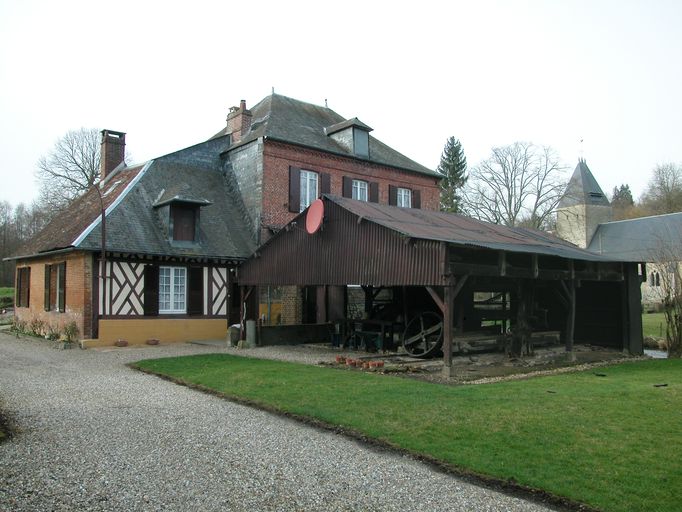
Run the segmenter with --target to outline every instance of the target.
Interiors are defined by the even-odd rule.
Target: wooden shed
[[[339,297],[338,288],[360,284],[372,299],[372,290],[392,288],[406,336],[428,353],[429,321],[423,314],[426,309],[435,309],[442,319],[442,349],[446,373],[450,372],[453,349],[476,333],[487,330],[498,319],[504,319],[503,327],[495,326],[499,334],[509,336],[517,350],[521,350],[526,339],[538,330],[560,332],[568,353],[572,352],[574,341],[617,348],[632,354],[643,353],[640,305],[640,265],[636,262],[613,261],[540,231],[496,225],[449,213],[401,208],[326,195],[269,240],[238,269],[238,280],[241,286],[282,286],[317,287],[318,308],[327,312],[339,306],[329,303]],[[416,317],[422,325],[409,326]],[[322,313],[317,319],[327,320],[328,316]]]

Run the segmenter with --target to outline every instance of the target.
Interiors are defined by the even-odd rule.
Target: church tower
[[[592,174],[585,161],[582,157],[578,163],[568,185],[563,197],[559,203],[557,209],[556,235],[582,248],[587,248],[598,225],[605,222],[609,222],[612,218],[612,208],[607,198]]]

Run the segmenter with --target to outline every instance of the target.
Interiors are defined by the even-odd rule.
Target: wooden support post
[[[576,305],[575,280],[571,279],[567,287],[568,297],[568,306],[566,330],[566,340],[565,338],[567,358],[570,361],[575,361],[575,354],[573,348],[575,327]]]
[[[316,286],[316,323],[321,324],[326,323],[328,318],[327,311],[327,286],[323,285]]]
[[[455,295],[455,287],[451,285],[446,285],[444,288],[443,311],[443,361],[444,365],[443,370],[443,376],[447,378],[452,377],[452,363],[453,313],[453,307]]]
[[[365,318],[369,318],[371,311],[373,307],[373,303],[374,295],[372,286],[363,286],[362,288],[364,292],[365,296],[365,302],[364,306]]]
[[[623,346],[623,352],[627,351],[630,355],[641,355],[643,352],[643,339],[642,326],[640,281],[637,269],[637,264],[628,263],[626,267],[626,279],[625,283],[627,306],[627,320],[624,325],[628,332],[628,337],[627,346]]]

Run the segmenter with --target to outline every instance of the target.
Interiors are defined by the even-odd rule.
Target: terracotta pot
[[[362,368],[365,369],[369,369],[370,365],[370,363],[368,362],[363,362],[362,364]]]
[[[346,360],[347,359],[343,356],[337,355],[336,358],[336,362],[339,364],[345,364]]]
[[[379,368],[384,367],[384,361],[376,361],[376,367]]]
[[[121,339],[117,339],[116,343],[115,341],[115,346],[120,347],[124,347],[128,346],[128,344],[127,340]]]
[[[347,366],[355,366],[355,361],[353,359],[349,358],[345,360],[345,362]]]
[[[154,338],[150,338],[152,339],[148,339],[144,342],[148,345],[158,345],[160,341],[161,340]]]
[[[369,363],[369,367],[372,368],[372,369],[377,367],[377,362],[375,361],[370,361]]]

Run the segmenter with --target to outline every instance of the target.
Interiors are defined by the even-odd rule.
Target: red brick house
[[[225,169],[233,172],[239,185],[241,195],[254,227],[259,245],[289,222],[319,196],[325,193],[385,204],[432,210],[439,209],[439,184],[441,175],[413,161],[370,135],[371,128],[356,118],[346,119],[329,108],[303,102],[281,95],[271,94],[249,110],[243,100],[239,107],[233,107],[227,118],[227,126],[214,137],[229,137],[231,144],[229,150],[224,153]],[[275,289],[261,289],[259,315],[267,323],[310,323],[326,321],[331,317],[325,309],[334,309],[333,303],[343,302],[345,291],[338,289],[300,289],[287,287]],[[317,307],[323,303],[327,304],[326,308]]]
[[[66,322],[75,321],[83,338],[109,345],[120,337],[136,343],[152,337],[167,341],[222,337],[229,323],[238,322],[240,306],[247,302],[247,316],[256,317],[255,307],[271,322],[299,323],[306,319],[306,310],[317,320],[326,319],[326,311],[315,311],[315,301],[321,293],[330,295],[323,303],[330,304],[344,300],[339,290],[266,289],[254,292],[248,300],[241,301],[233,270],[263,242],[289,222],[322,193],[330,193],[361,200],[408,207],[438,209],[440,175],[412,161],[368,134],[372,129],[356,118],[345,119],[331,109],[272,94],[249,110],[244,102],[230,110],[225,128],[207,141],[129,168],[123,162],[125,134],[103,130],[102,155],[102,182],[78,199],[13,257],[17,264],[16,319],[26,322],[37,319],[61,329]]]

